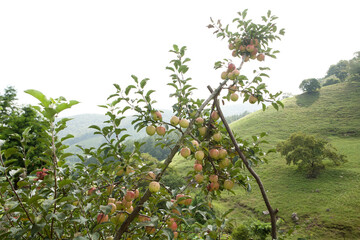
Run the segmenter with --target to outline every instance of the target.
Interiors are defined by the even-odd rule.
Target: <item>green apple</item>
[[[166,131],[165,127],[161,126],[158,126],[156,129],[157,134],[161,136],[165,135]]]
[[[201,150],[199,150],[195,152],[195,159],[200,161],[203,160],[203,159],[205,156],[204,152]]]
[[[146,133],[151,136],[155,134],[156,130],[156,128],[152,125],[150,125],[146,127]]]
[[[185,128],[187,128],[189,125],[189,120],[182,118],[184,119],[181,119],[179,123],[180,127]]]
[[[232,189],[234,185],[234,182],[228,179],[224,181],[224,188],[228,190]]]
[[[153,181],[151,183],[150,181],[149,188],[150,192],[155,193],[159,191],[160,190],[160,186],[159,182]]]
[[[178,117],[177,116],[173,116],[170,120],[171,125],[175,126],[180,123],[178,122],[180,121]]]

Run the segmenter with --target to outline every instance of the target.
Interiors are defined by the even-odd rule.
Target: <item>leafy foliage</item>
[[[344,155],[338,154],[333,146],[323,139],[318,139],[313,136],[302,133],[293,133],[288,140],[282,142],[277,145],[277,151],[279,151],[281,155],[286,157],[287,164],[291,164],[298,165],[299,169],[300,169],[306,172],[308,177],[316,177],[319,173],[320,170],[324,168],[323,159],[329,159],[336,165],[346,162],[346,158]]]
[[[312,93],[317,91],[321,88],[320,83],[317,79],[313,78],[309,79],[307,79],[303,80],[299,86],[299,88],[303,91],[308,93]]]

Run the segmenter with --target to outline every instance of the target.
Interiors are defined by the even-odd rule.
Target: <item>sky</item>
[[[63,96],[69,100],[77,100],[81,102],[63,115],[71,115],[85,113],[100,113],[104,110],[96,106],[106,103],[107,97],[115,92],[114,83],[124,87],[132,83],[131,74],[137,75],[141,79],[150,77],[149,88],[155,89],[159,108],[170,108],[171,104],[168,99],[170,89],[166,86],[170,73],[165,68],[174,56],[169,52],[173,44],[188,47],[187,55],[190,59],[188,77],[192,77],[194,86],[198,88],[195,97],[206,98],[209,93],[205,86],[209,85],[214,88],[219,85],[221,70],[213,70],[214,63],[225,58],[231,58],[231,53],[227,48],[227,42],[216,38],[206,26],[210,23],[210,16],[215,20],[221,19],[223,25],[231,24],[233,18],[237,17],[237,12],[248,8],[248,16],[256,22],[261,22],[261,16],[266,14],[269,9],[278,17],[277,24],[278,28],[285,28],[286,32],[281,41],[275,42],[273,47],[281,51],[276,60],[268,58],[261,65],[271,67],[270,78],[266,83],[271,91],[281,91],[296,94],[301,93],[298,87],[303,79],[324,77],[329,66],[343,59],[351,59],[356,51],[360,51],[360,32],[357,27],[360,22],[359,5],[357,0],[329,1],[275,1],[271,0],[241,1],[184,0],[180,1],[163,0],[159,1],[140,0],[136,1],[65,1],[25,1],[0,1],[0,94],[7,86],[15,86],[20,104],[37,104],[37,100],[23,92],[28,89],[36,89],[53,98]],[[253,69],[257,65],[244,64],[244,71]]]

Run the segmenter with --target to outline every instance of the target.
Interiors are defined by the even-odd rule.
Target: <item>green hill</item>
[[[270,143],[266,147],[275,147],[278,142],[287,139],[292,133],[300,131],[310,134],[315,134],[325,138],[343,154],[347,155],[348,162],[341,166],[334,167],[330,162],[326,162],[326,169],[315,179],[308,179],[293,166],[286,165],[286,161],[277,154],[270,155],[268,164],[259,165],[255,169],[262,179],[269,196],[272,206],[279,209],[278,217],[283,219],[282,230],[296,229],[290,239],[304,238],[309,239],[360,239],[360,187],[360,83],[341,83],[324,87],[316,94],[303,94],[283,100],[285,108],[278,111],[270,107],[264,112],[260,110],[245,117],[231,124],[232,129],[246,138],[265,132],[269,133],[267,139]],[[269,217],[262,212],[266,210],[265,205],[254,181],[251,186],[253,190],[250,194],[239,188],[235,190],[236,195],[224,193],[220,199],[214,203],[220,213],[230,208],[236,209],[231,215],[236,223],[246,222],[252,219],[259,219],[267,222]],[[174,168],[180,168],[182,173],[188,167],[186,162],[180,157],[172,164]],[[299,219],[296,224],[291,218],[292,213],[296,213]]]

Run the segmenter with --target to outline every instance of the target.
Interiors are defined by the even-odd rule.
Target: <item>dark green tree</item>
[[[309,79],[307,79],[303,80],[299,86],[300,89],[305,92],[310,93],[318,91],[321,88],[320,83],[317,79],[313,78]]]
[[[348,67],[349,75],[349,80],[352,81],[360,81],[360,51],[355,53],[355,57],[349,61]]]
[[[288,165],[292,164],[297,165],[299,169],[306,172],[308,177],[314,178],[318,175],[320,170],[324,168],[323,160],[328,159],[332,161],[336,165],[346,162],[346,156],[337,153],[335,148],[324,139],[315,138],[314,136],[301,133],[293,133],[288,140],[281,142],[277,145],[277,151],[280,152],[281,156],[285,156],[286,161]]]
[[[325,77],[325,78],[331,76],[331,75],[335,75],[339,80],[343,82],[347,78],[348,74],[348,66],[349,62],[346,60],[340,60],[337,64],[333,65],[330,66]]]

